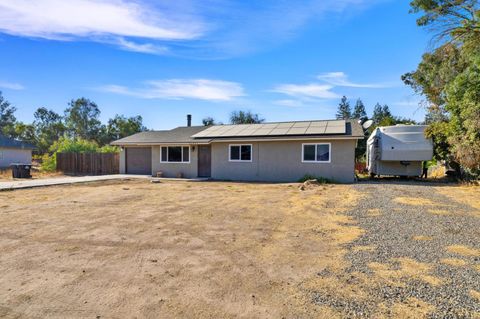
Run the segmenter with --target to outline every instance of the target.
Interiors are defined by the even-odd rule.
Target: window
[[[244,145],[229,145],[229,161],[240,162],[242,161],[247,162],[251,162],[252,160],[252,146],[251,144],[248,144]]]
[[[176,163],[189,163],[190,161],[190,147],[186,146],[173,146],[163,147],[162,145],[161,150],[161,162]]]
[[[324,143],[322,144],[303,144],[302,157],[302,162],[323,163],[330,163],[331,159],[330,157],[331,149],[331,143]]]

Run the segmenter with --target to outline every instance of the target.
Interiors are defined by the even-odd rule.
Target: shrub
[[[97,150],[98,152],[103,153],[118,153],[120,152],[120,148],[117,146],[105,145]]]
[[[41,170],[44,171],[51,172],[56,170],[56,154],[59,153],[94,153],[98,152],[103,153],[115,153],[120,151],[119,147],[114,146],[106,145],[100,148],[95,141],[90,141],[82,139],[71,139],[63,137],[53,143],[49,150],[49,154],[44,154],[42,157]]]

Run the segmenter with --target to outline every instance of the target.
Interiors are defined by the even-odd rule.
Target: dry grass
[[[419,235],[415,236],[412,237],[413,240],[422,241],[429,241],[433,240],[433,237],[429,236]]]
[[[473,298],[477,299],[480,303],[480,292],[479,292],[475,290],[470,290],[470,294]]]
[[[425,198],[413,197],[398,197],[394,199],[394,201],[400,204],[410,205],[419,206],[432,206],[436,204],[430,200]]]
[[[477,210],[477,216],[480,216],[480,186],[475,186],[467,186],[437,187],[435,190],[445,196],[449,197],[452,201],[469,205],[473,208]]]
[[[451,215],[451,212],[447,210],[437,209],[428,209],[427,211],[431,214],[442,216],[446,216]]]
[[[375,318],[384,318],[415,319],[419,319],[428,318],[428,314],[433,311],[435,307],[419,299],[412,297],[408,297],[405,301],[401,303],[397,302],[392,305],[388,304],[381,304],[379,308],[379,313]],[[388,312],[388,316],[384,315]]]
[[[383,215],[382,214],[382,213],[380,209],[370,209],[367,211],[367,215],[371,217],[375,217]]]
[[[455,258],[445,258],[440,260],[440,262],[444,264],[456,267],[461,267],[467,265],[467,264],[464,260]]]
[[[373,270],[377,276],[385,281],[390,283],[393,285],[398,285],[402,286],[404,280],[418,279],[434,286],[441,284],[442,280],[430,274],[432,273],[433,266],[429,264],[416,261],[410,258],[404,258],[396,258],[391,260],[391,264],[388,265],[374,262],[369,264],[369,268]]]
[[[334,311],[321,313],[319,307],[312,303],[311,295],[316,289],[317,271],[326,268],[343,269],[345,249],[341,245],[357,238],[363,232],[344,212],[358,201],[359,196],[349,185],[332,185],[300,192],[295,185],[231,183],[191,183],[173,182],[154,184],[143,181],[107,182],[26,190],[1,193],[0,256],[0,317],[158,317],[233,318],[241,314],[245,317],[333,317]]]
[[[446,246],[446,250],[452,253],[458,254],[464,256],[471,256],[476,257],[480,256],[480,250],[478,249],[473,248],[461,245],[452,245],[447,247]]]
[[[40,179],[51,178],[62,177],[66,176],[63,173],[59,172],[46,172],[40,171],[36,169],[32,169],[31,171],[32,179]],[[12,177],[12,173],[11,169],[3,169],[5,170],[0,170],[0,182],[6,182],[11,181],[18,180],[20,179],[13,179]]]

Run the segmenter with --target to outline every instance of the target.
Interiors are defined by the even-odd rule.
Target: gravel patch
[[[418,303],[413,302],[413,307],[428,308],[427,318],[472,318],[480,315],[480,301],[471,295],[471,290],[480,291],[480,273],[477,268],[480,263],[480,258],[477,253],[469,254],[461,254],[447,247],[466,247],[475,251],[480,249],[480,219],[478,213],[470,206],[453,201],[437,192],[432,185],[415,182],[396,183],[392,182],[367,182],[354,185],[353,188],[367,196],[348,214],[358,222],[358,226],[366,231],[364,235],[346,246],[348,252],[345,257],[349,265],[341,271],[325,271],[318,273],[320,277],[333,278],[345,286],[364,293],[368,297],[358,298],[346,298],[340,293],[334,293],[320,290],[314,294],[314,302],[336,309],[348,317],[369,317],[379,312],[379,304],[385,305],[383,313],[389,315],[390,307],[396,304],[412,306],[412,300],[418,300]],[[456,262],[446,263],[445,259]]]

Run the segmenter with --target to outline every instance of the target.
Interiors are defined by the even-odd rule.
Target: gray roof
[[[10,148],[29,149],[35,149],[36,147],[34,145],[10,138],[0,134],[0,147]]]
[[[191,137],[199,132],[206,129],[208,127],[202,126],[193,126],[191,127],[178,127],[174,129],[170,130],[154,131],[147,131],[138,133],[118,140],[111,143],[113,145],[145,144],[146,145],[152,144],[167,143],[181,143],[179,144],[188,143],[202,142]],[[208,142],[210,139],[205,140]]]
[[[250,138],[254,139],[267,138],[272,139],[304,137],[314,138],[315,137],[347,137],[364,138],[363,130],[356,120],[331,120],[327,121],[312,121],[280,122],[257,124],[227,125],[180,127],[171,130],[157,131],[149,131],[138,133],[128,137],[112,142],[111,145],[141,145],[177,143],[181,144],[186,143],[194,144],[197,143],[208,143],[213,140],[232,139],[241,139]]]

